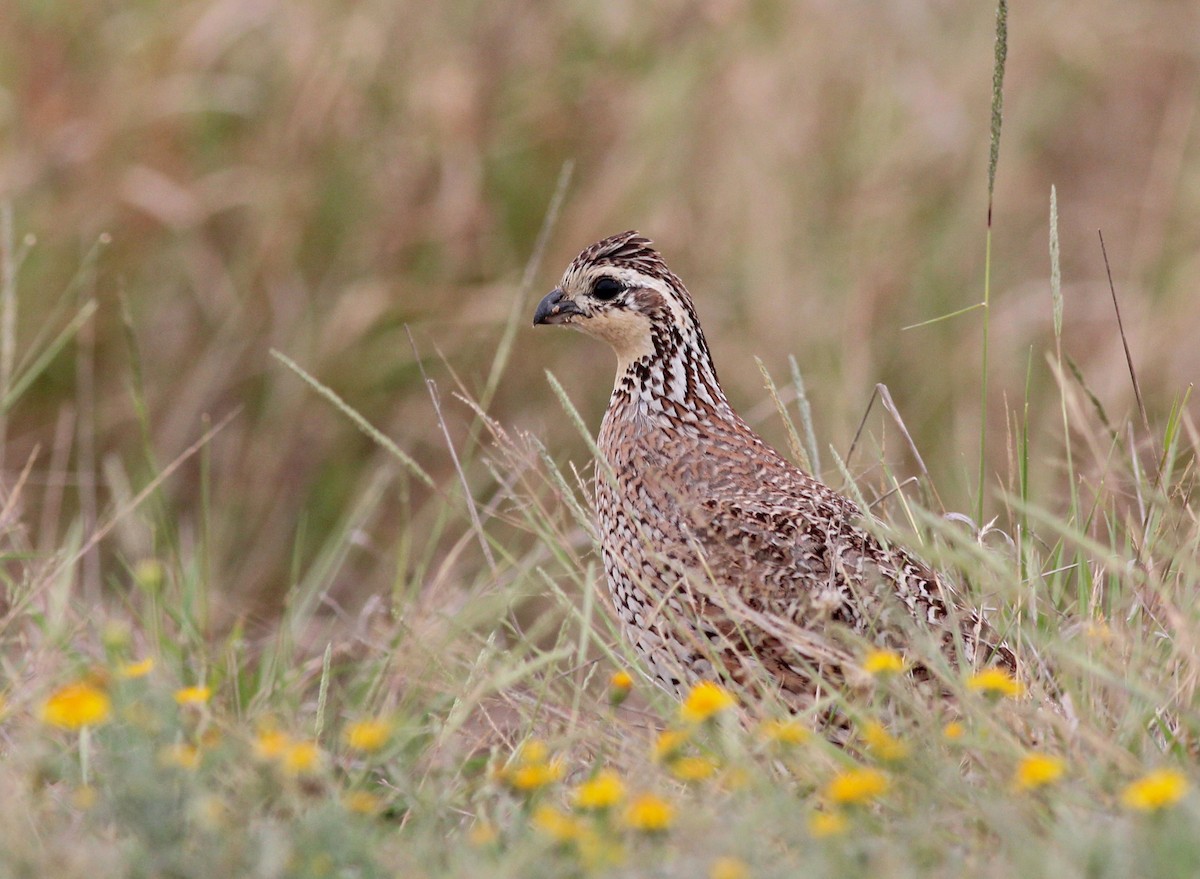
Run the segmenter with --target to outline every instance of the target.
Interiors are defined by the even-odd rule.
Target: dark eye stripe
[[[592,288],[591,295],[595,298],[604,301],[612,300],[626,289],[625,285],[616,279],[611,277],[602,277],[597,279]]]

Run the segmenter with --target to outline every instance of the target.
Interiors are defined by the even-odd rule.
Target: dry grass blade
[[[480,397],[481,408],[485,410],[489,407],[509,359],[517,331],[523,324],[522,318],[525,313],[528,292],[541,265],[550,235],[558,219],[574,170],[574,161],[568,160],[563,163],[554,191],[523,273],[520,285],[495,353],[484,390]]]
[[[801,468],[808,472],[816,472],[814,464],[809,457],[786,407],[778,394],[778,390],[774,382],[761,358],[755,357],[755,363],[763,379],[765,387],[771,399],[780,418],[784,423],[788,439],[789,449],[793,458]]]
[[[805,384],[796,359],[794,355],[789,355],[789,364],[801,420],[805,430],[805,438],[808,455],[814,475],[819,475],[821,471],[820,457],[812,415],[812,410],[805,388]]]
[[[1148,438],[1152,436],[1150,424],[1124,326],[1105,244],[1102,231],[1097,231],[1110,292],[1127,366],[1139,412],[1142,420],[1144,429]]]
[[[435,487],[434,480],[414,459],[402,450],[389,438],[376,428],[332,390],[312,376],[285,354],[272,348],[270,354],[291,370],[319,394],[330,402],[360,430],[399,461],[422,482],[431,488]]]
[[[489,541],[480,519],[473,494],[444,418],[436,385],[427,375],[410,328],[406,327],[410,344],[417,364],[433,405],[437,422],[440,427],[446,446],[462,488],[464,502],[482,552],[489,568],[495,573],[497,565]]]

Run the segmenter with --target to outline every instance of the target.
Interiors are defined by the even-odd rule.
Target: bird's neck
[[[736,418],[721,387],[705,340],[698,328],[691,330],[672,325],[653,332],[649,351],[636,358],[620,359],[610,409],[619,409],[639,417],[662,415],[692,422]]]

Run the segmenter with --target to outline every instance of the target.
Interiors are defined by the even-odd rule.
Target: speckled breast
[[[654,507],[639,477],[627,472],[617,476],[620,486],[614,487],[604,473],[597,474],[595,494],[603,562],[610,591],[626,639],[638,651],[652,676],[667,690],[678,694],[696,681],[713,676],[713,667],[700,648],[701,639],[696,610],[680,587],[683,575],[659,551],[669,541],[668,524]]]

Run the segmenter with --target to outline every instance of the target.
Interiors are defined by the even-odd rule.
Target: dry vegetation
[[[0,0],[0,444],[4,569],[0,866],[10,875],[560,875],[581,871],[673,875],[1182,875],[1200,866],[1195,683],[1200,672],[1195,404],[1188,389],[1200,372],[1200,55],[1198,10],[1175,2],[1022,5],[1011,12],[1004,129],[993,219],[985,516],[999,529],[983,540],[940,514],[978,507],[980,312],[904,330],[982,299],[994,10],[966,3],[441,4],[200,1],[169,4]],[[531,306],[583,244],[633,226],[654,238],[693,291],[729,395],[780,448],[788,438],[753,358],[761,358],[795,417],[791,354],[804,377],[825,479],[875,498],[915,475],[879,509],[995,606],[1011,634],[1049,659],[1078,719],[1037,711],[1036,698],[989,699],[944,668],[964,707],[957,737],[891,679],[850,695],[870,747],[842,752],[722,712],[689,721],[641,680],[617,709],[608,677],[629,664],[603,606],[586,510],[590,446],[546,368],[594,429],[609,388],[610,355],[580,338],[528,330]],[[875,404],[845,472],[839,466],[878,382],[885,383],[929,473],[922,474],[892,416]],[[1048,240],[1050,185],[1058,194],[1064,324],[1055,333]],[[1102,228],[1146,414],[1138,412],[1095,231]],[[606,766],[628,790],[606,811],[570,790]],[[687,731],[686,761],[651,753],[662,728]],[[360,432],[347,406],[394,441],[401,456]],[[282,352],[319,383],[319,393],[270,351]],[[840,802],[839,777],[863,800]],[[1158,766],[1172,774],[1127,787]]]

